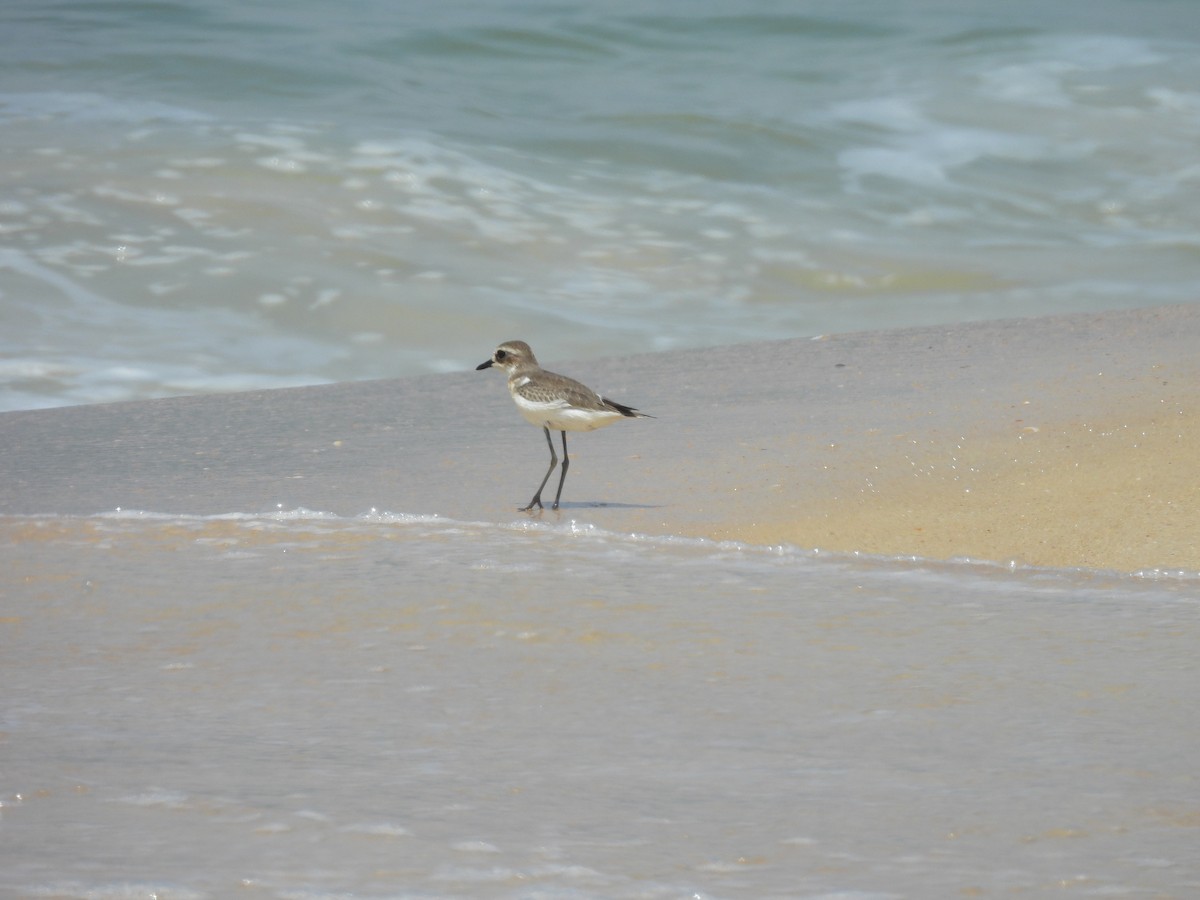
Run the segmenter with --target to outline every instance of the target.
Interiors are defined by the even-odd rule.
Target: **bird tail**
[[[602,401],[608,406],[617,411],[626,417],[634,417],[655,418],[654,416],[641,412],[634,408],[611,400],[607,398],[601,397]]]

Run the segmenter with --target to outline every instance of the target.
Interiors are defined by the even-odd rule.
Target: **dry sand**
[[[967,558],[1053,566],[1200,571],[1200,305],[790,340],[569,364],[553,362],[552,348],[535,348],[553,368],[659,416],[569,438],[573,463],[560,513],[545,512],[547,520],[571,519],[609,529],[940,559]],[[375,509],[481,521],[511,521],[537,485],[547,461],[544,440],[514,411],[499,376],[471,371],[492,350],[482,346],[478,360],[464,360],[464,374],[0,414],[0,513],[95,513],[117,508],[204,514],[302,507],[352,515]]]
[[[781,488],[778,508],[765,510],[752,522],[732,522],[702,531],[706,536],[764,543],[942,559],[960,557],[1048,566],[1093,567],[1131,571],[1147,568],[1200,571],[1200,501],[1195,449],[1200,447],[1200,420],[1193,406],[1174,401],[1151,416],[1139,410],[1118,410],[1087,422],[1043,420],[1034,426],[1017,417],[1004,436],[894,436],[890,451],[848,467],[839,447],[828,447],[821,465],[856,472],[805,505],[788,502]]]

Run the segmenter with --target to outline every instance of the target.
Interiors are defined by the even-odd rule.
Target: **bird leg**
[[[559,503],[569,464],[569,458],[567,449],[566,432],[562,431],[563,456],[561,474],[555,500],[552,508],[556,510],[559,508]],[[548,431],[546,436],[550,437]]]
[[[551,455],[551,460],[550,465],[542,482],[534,496],[530,502],[526,507],[521,508],[521,511],[530,511],[535,505],[540,508],[544,508],[541,499],[541,494],[546,484],[558,461],[555,450],[548,427],[542,426],[547,440]],[[564,457],[565,455],[565,432],[564,434]],[[559,492],[560,494],[562,485],[560,480]],[[554,507],[557,508],[558,501],[556,499]],[[565,460],[563,477],[565,477]]]

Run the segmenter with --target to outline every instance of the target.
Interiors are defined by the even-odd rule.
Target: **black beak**
[[[476,367],[476,371],[481,370],[493,366],[493,360],[489,359]]]

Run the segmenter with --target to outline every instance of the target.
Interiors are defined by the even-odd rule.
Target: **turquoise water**
[[[0,407],[5,409],[465,369],[501,340],[521,336],[553,360],[912,324],[1192,301],[1199,295],[1200,10],[1191,2],[740,4],[528,3],[102,3],[8,2],[0,12]]]

